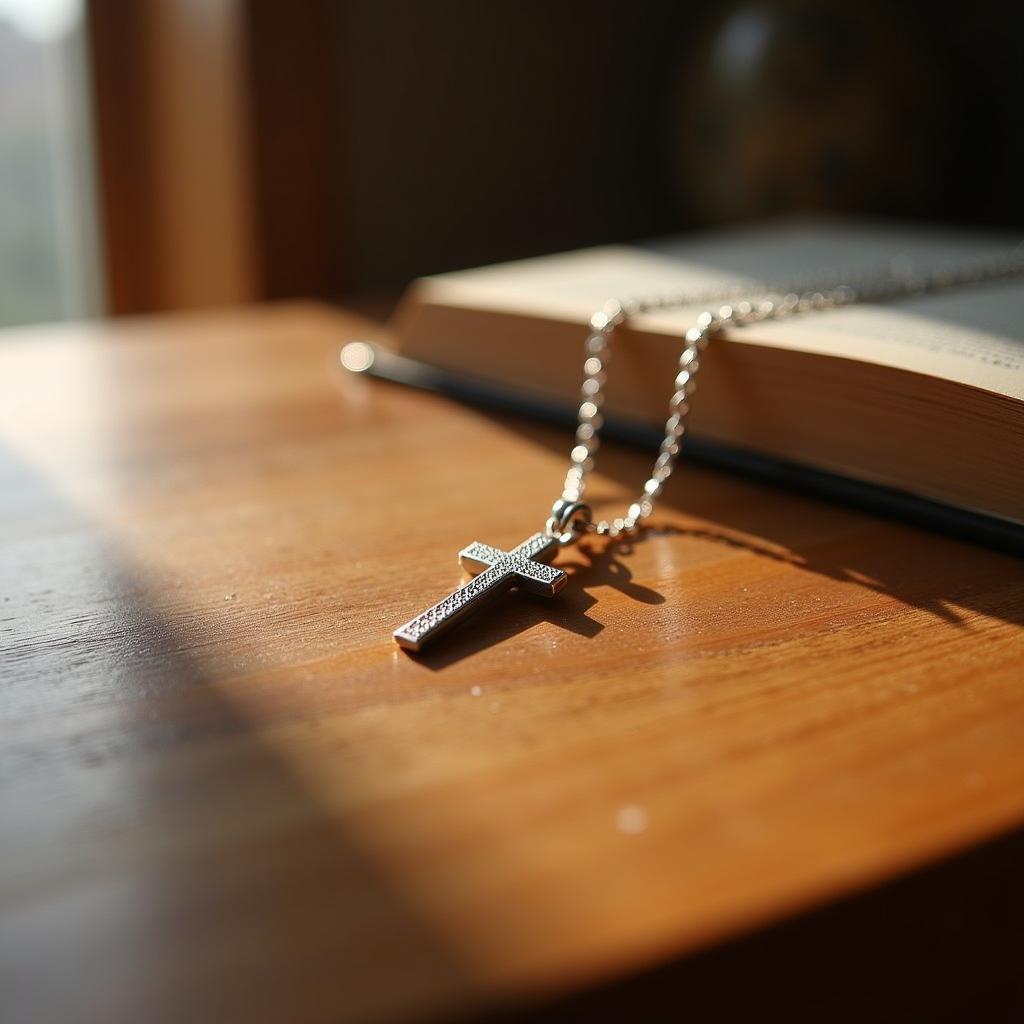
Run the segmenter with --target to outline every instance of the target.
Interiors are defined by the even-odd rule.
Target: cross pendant
[[[560,545],[555,538],[538,532],[509,552],[476,541],[460,552],[460,564],[475,577],[440,602],[397,629],[393,635],[396,642],[407,650],[418,651],[429,641],[475,611],[497,595],[513,587],[548,596],[558,593],[568,580],[566,573],[543,563],[552,558]]]

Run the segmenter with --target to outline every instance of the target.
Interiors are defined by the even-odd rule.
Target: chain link
[[[662,442],[650,474],[638,496],[620,518],[580,522],[576,532],[592,532],[614,536],[634,533],[650,515],[676,465],[687,426],[703,352],[711,340],[725,329],[871,301],[878,302],[951,288],[994,281],[1024,274],[1024,242],[1011,251],[920,271],[904,260],[893,260],[885,269],[848,274],[847,283],[815,283],[808,279],[795,280],[782,287],[758,284],[710,292],[693,292],[621,301],[612,299],[592,315],[585,344],[584,373],[576,434],[561,498],[555,505],[555,510],[582,506],[589,471],[593,470],[600,443],[611,340],[616,330],[634,315],[692,305],[723,303],[700,313],[693,325],[685,332]]]

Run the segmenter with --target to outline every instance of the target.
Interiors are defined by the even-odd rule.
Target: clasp
[[[566,546],[576,542],[580,536],[590,528],[592,521],[592,512],[590,506],[581,502],[560,498],[552,505],[552,514],[547,521],[545,528],[547,535],[555,539],[560,546]]]

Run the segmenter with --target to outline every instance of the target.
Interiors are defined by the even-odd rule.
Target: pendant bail
[[[592,512],[590,506],[582,502],[559,498],[552,506],[552,513],[546,524],[546,533],[557,541],[560,546],[566,546],[576,542],[581,535],[589,529],[592,522]]]

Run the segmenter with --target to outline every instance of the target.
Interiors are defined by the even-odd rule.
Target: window
[[[97,314],[101,311],[102,280],[97,230],[87,66],[82,0],[0,0],[0,326]]]

